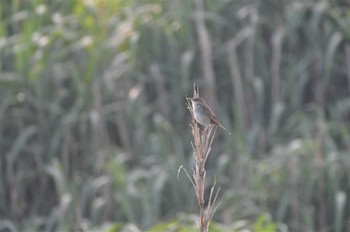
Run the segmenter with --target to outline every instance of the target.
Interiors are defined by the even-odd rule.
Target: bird
[[[203,98],[199,97],[194,97],[192,98],[186,98],[192,102],[193,114],[196,121],[200,124],[206,126],[216,126],[221,128],[228,132],[230,134],[232,133],[227,129],[221,125],[217,118],[211,109],[207,104]]]

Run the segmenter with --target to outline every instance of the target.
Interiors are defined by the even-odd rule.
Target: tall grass
[[[175,216],[177,212],[196,212],[190,184],[178,183],[176,176],[180,164],[188,164],[187,170],[193,167],[189,135],[182,134],[188,129],[189,116],[184,103],[184,96],[190,94],[193,82],[198,83],[204,95],[219,107],[213,109],[225,125],[230,125],[234,135],[228,138],[218,135],[214,153],[219,155],[208,160],[208,172],[215,169],[218,185],[224,188],[225,197],[213,220],[227,225],[245,219],[247,227],[253,230],[264,224],[264,220],[274,221],[279,229],[288,228],[293,231],[348,231],[349,202],[350,134],[349,125],[350,93],[348,8],[345,1],[197,1],[53,1],[39,1],[11,1],[0,5],[0,227],[12,230],[65,230],[99,228],[107,222],[131,223],[143,229]]]

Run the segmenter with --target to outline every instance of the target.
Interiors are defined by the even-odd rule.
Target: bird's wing
[[[209,117],[212,123],[218,126],[222,126],[221,125],[218,121],[218,120],[213,112],[207,104],[206,105],[205,103],[206,107],[204,107],[204,111],[207,111],[205,112],[208,116],[209,114]]]

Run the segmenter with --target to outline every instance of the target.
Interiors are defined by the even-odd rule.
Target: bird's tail
[[[220,127],[226,131],[227,133],[231,135],[231,132],[220,124]]]

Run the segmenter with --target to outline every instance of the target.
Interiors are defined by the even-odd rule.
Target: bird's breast
[[[202,125],[206,125],[204,126],[210,125],[211,121],[210,123],[210,118],[205,115],[202,109],[199,108],[201,107],[197,107],[194,111],[194,116],[196,121]]]

